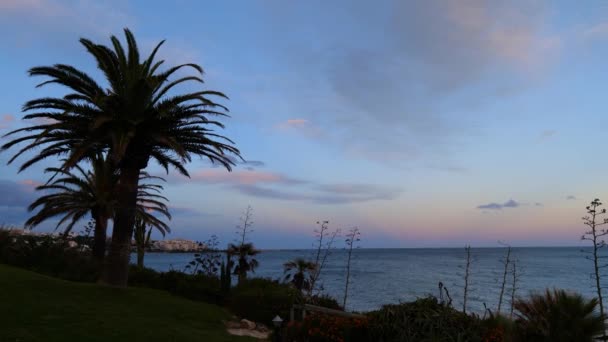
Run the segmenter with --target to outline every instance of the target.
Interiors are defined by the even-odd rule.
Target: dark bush
[[[220,280],[215,277],[211,277],[200,274],[192,275],[177,271],[159,272],[145,268],[142,269],[132,266],[129,275],[129,285],[132,286],[146,287],[164,290],[178,296],[184,297],[192,300],[201,301],[222,305],[225,301],[225,297],[220,288]]]
[[[598,300],[594,298],[589,300],[578,294],[556,289],[552,290],[547,289],[544,293],[532,294],[529,298],[516,301],[515,308],[518,312],[516,322],[516,333],[517,341],[534,341],[545,342],[578,341],[583,342],[595,340],[603,334],[606,328],[605,320],[597,310]]]
[[[0,230],[0,262],[10,265],[27,269],[40,273],[68,280],[77,281],[93,282],[97,280],[99,273],[99,267],[92,259],[89,253],[78,248],[70,248],[67,242],[59,237],[51,236],[19,235],[13,235],[7,230]]]
[[[289,322],[284,330],[284,336],[283,340],[286,342],[296,341],[317,342],[365,342],[372,341],[369,335],[368,322],[368,318],[351,318],[313,313],[307,316],[301,321],[295,321]]]
[[[244,281],[236,287],[231,290],[228,305],[232,312],[240,317],[269,325],[276,314],[284,318],[289,317],[289,312],[293,304],[296,303],[301,295],[297,290],[290,286],[273,280],[261,278],[253,278]]]
[[[329,295],[325,294],[320,294],[322,295],[315,295],[306,300],[310,304],[332,309],[339,310],[343,311],[344,309],[338,302],[337,300]]]
[[[372,341],[378,342],[401,341],[405,342],[440,341],[486,341],[485,335],[489,332],[479,317],[465,314],[441,303],[433,297],[419,299],[410,303],[383,306],[380,310],[369,313],[369,331]]]

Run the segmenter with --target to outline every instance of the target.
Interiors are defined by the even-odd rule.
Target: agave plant
[[[559,289],[547,290],[542,294],[533,294],[527,299],[516,301],[514,307],[517,312],[516,328],[517,334],[522,341],[556,342],[567,341],[589,342],[594,341],[596,337],[603,335],[606,328],[604,317],[596,311],[598,302],[595,298],[588,300],[584,298],[579,294],[571,293]]]
[[[164,41],[160,42],[147,57],[142,59],[134,35],[125,28],[126,48],[117,37],[111,36],[111,46],[100,45],[86,39],[80,39],[81,44],[94,59],[105,78],[105,84],[100,84],[86,73],[70,65],[60,64],[29,69],[30,76],[40,76],[48,78],[38,86],[56,84],[66,87],[69,92],[62,97],[45,97],[29,101],[22,107],[26,113],[24,119],[43,120],[43,123],[15,130],[6,134],[12,137],[22,134],[2,146],[4,150],[20,145],[20,149],[9,160],[9,164],[21,156],[30,155],[21,166],[20,171],[48,157],[68,156],[59,167],[66,171],[97,154],[107,152],[112,164],[116,167],[119,180],[115,189],[116,205],[111,246],[103,276],[103,283],[119,286],[127,286],[130,246],[135,218],[140,173],[152,159],[168,171],[170,166],[188,177],[185,165],[194,156],[204,157],[230,170],[234,163],[232,156],[240,157],[239,151],[231,140],[216,133],[213,129],[224,125],[210,117],[226,116],[227,108],[211,99],[227,97],[222,93],[210,90],[199,90],[189,93],[175,93],[175,87],[186,83],[199,85],[203,83],[201,76],[203,70],[199,65],[190,63],[174,66],[162,71],[160,69],[164,61],[156,59],[156,55]],[[171,80],[175,73],[187,67],[197,73]]]

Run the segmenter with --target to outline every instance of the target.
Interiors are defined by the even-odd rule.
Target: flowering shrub
[[[284,340],[289,341],[324,342],[348,342],[369,341],[367,332],[368,322],[366,318],[351,318],[318,314],[310,314],[302,321],[292,321],[288,323],[285,331]]]

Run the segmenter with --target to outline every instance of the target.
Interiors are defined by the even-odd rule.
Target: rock
[[[270,329],[264,325],[262,324],[257,324],[256,329],[258,331],[264,333],[269,333],[270,331]]]
[[[225,324],[226,328],[231,329],[240,329],[241,327],[241,323],[237,321],[227,321],[229,322],[225,322]]]
[[[269,335],[269,333],[265,333],[254,330],[244,329],[227,329],[227,332],[232,335],[239,336],[247,336],[259,339],[268,339]]]
[[[246,329],[253,330],[256,328],[256,323],[253,322],[246,319],[242,319],[240,322],[240,326],[242,329]]]

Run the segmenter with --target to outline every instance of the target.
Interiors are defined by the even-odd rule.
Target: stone
[[[265,333],[254,330],[244,329],[227,329],[227,332],[232,335],[239,336],[247,336],[259,339],[266,340],[270,335],[269,333]]]
[[[240,322],[240,326],[242,329],[246,329],[253,330],[256,328],[256,323],[253,322],[246,319],[242,319]]]

